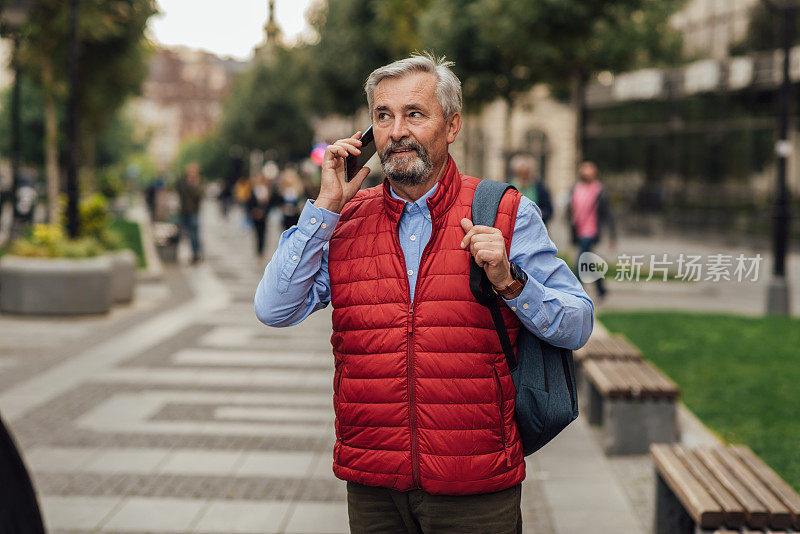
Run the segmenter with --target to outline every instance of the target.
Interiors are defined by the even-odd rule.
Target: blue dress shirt
[[[556,257],[557,249],[549,237],[538,207],[524,195],[520,201],[510,247],[510,260],[527,273],[528,280],[518,297],[504,301],[516,314],[527,329],[554,345],[574,350],[586,344],[593,328],[594,305],[578,280],[563,260]],[[328,305],[331,299],[328,269],[328,244],[341,215],[316,207],[309,199],[304,207],[297,225],[283,232],[276,250],[257,288],[254,301],[256,314],[259,320],[267,325],[280,327],[298,324],[315,311]],[[399,238],[406,265],[412,302],[421,254],[432,233],[432,223],[426,200],[435,192],[437,184],[415,202],[406,201],[399,225]],[[392,197],[400,198],[392,189]]]

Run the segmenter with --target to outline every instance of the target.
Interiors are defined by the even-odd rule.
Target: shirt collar
[[[433,195],[437,189],[438,181],[421,197],[413,203],[398,196],[391,185],[389,189],[392,197],[405,202],[406,211],[410,205],[417,205],[422,213],[426,218],[430,218],[429,207],[428,209],[427,199]]]

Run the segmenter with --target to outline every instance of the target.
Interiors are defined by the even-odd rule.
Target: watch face
[[[523,282],[525,281],[525,275],[518,266],[517,264],[511,262],[510,267],[512,278],[518,281]]]

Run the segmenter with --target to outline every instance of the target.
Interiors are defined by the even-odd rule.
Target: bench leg
[[[655,400],[640,401],[623,399],[604,399],[602,416],[603,426],[603,444],[606,454],[647,454],[651,443],[671,443],[677,440],[677,430],[675,404],[671,401]]]
[[[601,425],[603,414],[603,399],[593,383],[584,374],[580,383],[581,387],[579,394],[579,399],[583,399],[584,405],[582,409],[588,414],[589,423],[592,425]]]
[[[656,470],[656,495],[654,525],[654,534],[695,534],[696,530],[694,521],[677,498],[669,487],[663,480],[660,474]]]

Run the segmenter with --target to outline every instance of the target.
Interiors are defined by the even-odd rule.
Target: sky
[[[156,0],[161,13],[151,19],[149,28],[150,36],[157,42],[168,46],[182,45],[240,59],[248,59],[254,46],[262,43],[264,36],[263,28],[267,18],[267,0]],[[292,42],[309,30],[305,21],[305,12],[314,0],[275,0],[275,16],[287,41]]]

